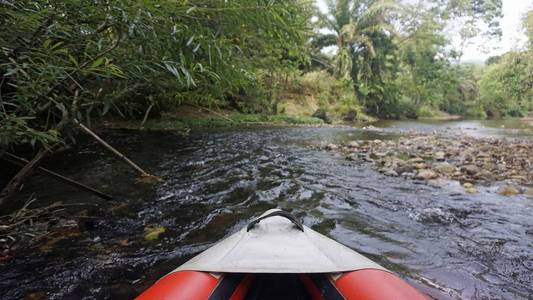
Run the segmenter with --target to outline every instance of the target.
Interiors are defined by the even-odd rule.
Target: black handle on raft
[[[296,219],[296,217],[286,211],[278,210],[279,211],[275,211],[268,214],[255,219],[248,224],[246,232],[247,231],[248,232],[258,223],[262,220],[271,217],[275,216],[279,216],[284,217],[290,220],[297,228],[303,232],[304,230],[302,223]]]

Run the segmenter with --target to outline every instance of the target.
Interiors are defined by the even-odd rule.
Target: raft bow
[[[323,300],[335,299],[358,300],[380,299],[413,300],[429,299],[426,296],[386,269],[362,255],[327,237],[301,224],[293,215],[278,209],[272,209],[250,222],[245,228],[223,240],[196,256],[162,278],[135,299],[140,300],[219,300],[300,299]]]

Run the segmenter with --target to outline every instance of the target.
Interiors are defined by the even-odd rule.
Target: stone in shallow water
[[[359,160],[359,157],[357,153],[352,153],[346,156],[346,160],[353,161],[355,161]]]
[[[398,166],[394,169],[398,174],[411,173],[415,170],[415,167],[411,165],[407,164],[408,165],[396,165]]]
[[[533,188],[527,188],[524,194],[528,197],[532,199],[533,199]]]
[[[435,169],[439,172],[445,174],[450,174],[456,171],[456,167],[446,162],[442,162],[444,163],[439,163],[435,165]]]
[[[472,164],[468,165],[463,165],[465,166],[461,167],[461,171],[462,171],[470,175],[474,175],[480,172],[480,168],[474,165],[470,165]]]
[[[520,194],[520,190],[517,187],[509,185],[504,185],[506,186],[500,186],[497,190],[496,192],[501,195],[506,196],[514,196]]]
[[[465,192],[470,194],[474,194],[478,193],[478,191],[474,186],[473,184],[466,182],[468,183],[464,183],[463,186]]]
[[[445,152],[439,151],[435,153],[434,157],[436,160],[441,161],[445,160],[445,154],[446,156]]]
[[[435,178],[437,179],[432,179],[427,182],[429,185],[437,187],[442,187],[446,186],[450,184],[450,181],[446,179],[442,178]]]
[[[348,147],[352,148],[356,148],[361,146],[360,145],[358,142],[354,141],[350,141],[348,144]]]
[[[479,180],[490,181],[492,181],[494,178],[493,173],[487,170],[481,170],[481,171],[475,174],[474,177]]]
[[[436,178],[438,177],[437,173],[432,170],[426,169],[422,169],[417,173],[416,178],[419,179],[427,180]]]
[[[419,222],[425,223],[444,224],[448,224],[452,223],[454,219],[454,215],[448,212],[443,211],[441,208],[426,208],[416,213],[410,213],[410,217]]]
[[[328,144],[325,147],[326,150],[331,150],[329,151],[336,150],[338,149],[338,146],[334,144],[330,144],[332,143]]]
[[[395,171],[391,169],[387,169],[385,170],[384,170],[383,174],[387,176],[391,176],[395,177],[400,175]]]
[[[413,165],[415,166],[414,167],[417,169],[424,169],[428,166],[427,165],[426,163],[417,163]]]

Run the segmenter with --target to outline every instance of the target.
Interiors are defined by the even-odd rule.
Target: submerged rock
[[[465,192],[470,194],[474,194],[478,193],[478,191],[474,186],[473,184],[466,182],[468,183],[464,183],[463,186]]]
[[[425,208],[419,212],[412,215],[413,218],[417,221],[424,223],[447,224],[452,223],[454,219],[454,215],[448,212],[444,212],[441,208]]]
[[[357,153],[350,153],[350,154],[346,156],[346,160],[353,161],[358,161],[359,159],[359,157]]]
[[[533,199],[533,188],[528,188],[526,189],[524,194],[528,197]]]
[[[395,171],[393,169],[387,168],[382,168],[384,169],[380,169],[379,172],[380,172],[387,176],[391,176],[395,177],[400,175]]]
[[[511,185],[504,185],[506,186],[501,186],[495,191],[499,194],[505,196],[514,196],[520,194],[521,191],[516,187]]]

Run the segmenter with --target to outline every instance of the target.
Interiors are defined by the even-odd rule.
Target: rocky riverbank
[[[525,141],[498,139],[478,139],[466,136],[447,136],[435,134],[419,133],[409,133],[396,140],[368,140],[352,141],[345,144],[333,144],[323,145],[322,148],[331,151],[338,151],[346,155],[346,160],[365,163],[370,163],[380,172],[388,176],[402,176],[413,179],[426,181],[442,179],[460,181],[466,193],[477,193],[476,184],[486,185],[494,183],[498,185],[497,192],[502,195],[511,196],[524,193],[533,198],[533,142]]]

